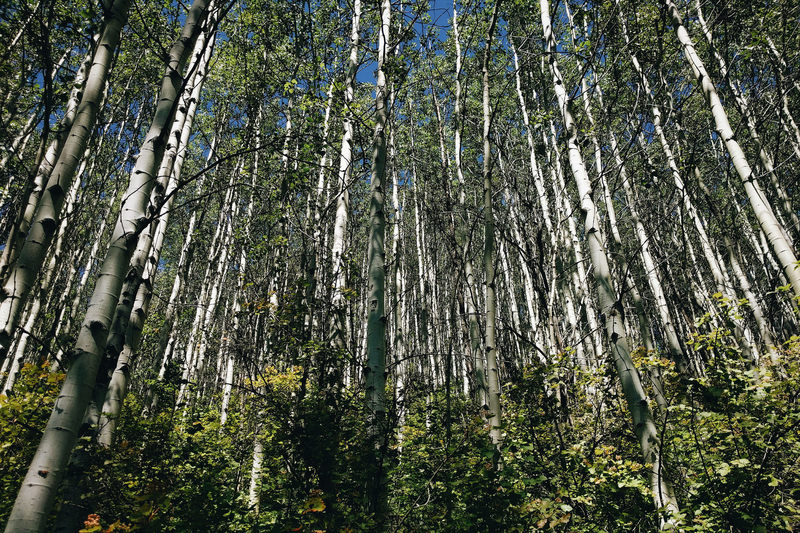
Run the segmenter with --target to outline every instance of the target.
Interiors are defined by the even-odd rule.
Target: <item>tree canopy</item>
[[[798,334],[800,203],[800,7],[794,2],[507,0],[197,0],[182,2],[21,0],[0,6],[0,368],[0,521],[6,532],[175,531],[476,531],[793,531],[800,527],[800,338]]]

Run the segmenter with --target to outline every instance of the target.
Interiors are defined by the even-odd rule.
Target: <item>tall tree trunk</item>
[[[566,130],[569,161],[580,199],[580,203],[585,219],[585,234],[588,241],[602,312],[606,319],[606,329],[616,367],[639,440],[644,461],[651,464],[651,486],[657,509],[666,511],[661,528],[673,528],[677,525],[671,515],[678,512],[678,506],[670,485],[662,474],[662,461],[659,437],[638,372],[631,360],[622,309],[612,283],[609,265],[598,222],[598,217],[593,199],[591,183],[584,164],[577,139],[578,130],[569,108],[569,100],[556,57],[557,47],[551,22],[548,0],[540,0],[541,17],[546,51],[561,116]]]
[[[378,524],[383,524],[387,510],[386,482],[383,463],[384,441],[387,437],[386,400],[385,396],[386,378],[386,335],[384,242],[385,236],[385,185],[387,146],[386,131],[388,120],[386,66],[390,44],[391,0],[380,0],[380,22],[378,38],[378,68],[376,84],[376,122],[374,134],[372,160],[369,237],[367,255],[368,260],[367,327],[367,364],[365,368],[365,381],[369,436],[376,451],[370,479],[370,505]]]
[[[673,22],[674,28],[688,62],[709,106],[714,119],[716,130],[724,142],[734,167],[741,180],[752,209],[796,295],[800,297],[800,272],[797,268],[797,258],[791,245],[785,237],[785,230],[778,221],[768,201],[756,179],[744,153],[736,140],[724,108],[711,79],[695,49],[690,37],[684,25],[679,11],[673,0],[664,0]]]
[[[361,0],[354,0],[348,66],[345,80],[343,128],[338,177],[338,193],[331,254],[334,284],[333,295],[333,333],[334,343],[337,348],[344,350],[347,345],[345,310],[346,302],[344,292],[346,281],[346,272],[344,261],[345,237],[350,208],[349,189],[353,163],[354,122],[353,103],[355,79],[358,65],[359,28],[361,12]]]
[[[156,355],[162,359],[158,374],[158,382],[163,381],[173,353],[177,323],[176,315],[180,297],[184,290],[191,263],[195,229],[198,222],[198,211],[193,210],[189,220],[176,269],[171,291],[160,327]],[[152,389],[148,389],[147,399],[145,403],[147,409],[151,411],[155,409],[158,403],[158,396]],[[219,135],[215,134],[211,142],[208,156],[206,160],[207,167],[215,157]],[[203,190],[204,176],[201,176],[196,185],[198,193]],[[205,214],[205,210],[203,210],[200,218],[201,222]],[[210,263],[206,272],[210,272]],[[203,283],[203,291],[207,284]],[[229,193],[232,188],[228,188]]]
[[[483,161],[482,166],[483,184],[484,251],[483,256],[485,275],[485,304],[486,314],[484,347],[486,354],[488,380],[488,398],[490,433],[493,443],[499,447],[502,440],[501,428],[502,423],[500,379],[497,350],[496,327],[497,303],[495,263],[495,227],[492,196],[492,176],[493,164],[490,138],[492,115],[490,107],[490,76],[489,72],[492,42],[497,21],[500,0],[497,0],[493,7],[487,31],[485,48],[482,63],[483,151]]]
[[[700,2],[696,0],[695,6],[702,31],[717,62],[720,74],[734,97],[734,102],[746,125],[751,138],[758,152],[759,158],[777,194],[785,216],[789,216],[792,223],[793,234],[797,235],[800,230],[800,220],[790,201],[789,197],[778,176],[775,168],[773,158],[767,151],[756,128],[756,120],[752,113],[746,96],[729,74],[727,63],[721,54],[715,47],[712,33],[704,17]]]
[[[658,267],[650,251],[650,237],[647,232],[638,211],[637,200],[634,192],[632,179],[628,177],[623,161],[620,157],[615,135],[611,132],[611,145],[617,164],[620,168],[620,178],[622,182],[629,212],[635,227],[635,231],[639,244],[639,252],[651,292],[655,299],[655,305],[667,343],[667,348],[674,361],[680,365],[685,359],[684,352],[681,346],[670,312],[664,289],[662,285]]]
[[[457,6],[454,0],[453,7],[453,28],[456,57],[455,74],[455,98],[453,115],[454,129],[454,156],[458,186],[458,202],[461,221],[456,230],[456,243],[460,248],[467,291],[466,306],[470,344],[470,357],[474,371],[476,384],[475,391],[478,402],[488,408],[488,380],[485,367],[485,355],[482,349],[482,342],[478,320],[478,295],[471,253],[471,233],[466,229],[469,225],[469,216],[467,208],[466,187],[466,180],[463,172],[462,153],[463,114],[465,105],[462,84],[462,64],[463,60],[460,39]]]
[[[154,194],[153,208],[163,201],[158,218],[142,234],[133,259],[117,310],[118,315],[109,337],[106,356],[111,374],[105,382],[99,374],[95,393],[99,405],[102,405],[98,437],[98,442],[105,447],[111,446],[116,424],[128,386],[130,375],[130,366],[139,346],[145,321],[148,315],[154,280],[181,172],[197,107],[214,45],[215,35],[211,33],[204,38],[198,39],[195,48],[196,66],[193,83],[187,85],[179,116],[174,120],[171,145],[161,164],[158,188],[161,194]],[[124,303],[127,285],[131,303]],[[107,390],[102,396],[97,390],[102,388]],[[215,32],[212,19],[210,32]],[[128,319],[122,320],[127,313]]]
[[[85,410],[88,405],[121,289],[124,275],[137,243],[137,236],[146,220],[146,209],[155,180],[154,174],[162,157],[183,79],[182,72],[195,41],[199,35],[209,0],[195,0],[187,15],[182,35],[170,49],[168,67],[162,82],[156,113],[132,174],[106,257],[101,268],[83,324],[72,355],[73,360],[39,445],[18,494],[6,528],[7,533],[43,531],[59,483],[76,440]],[[65,147],[62,157],[69,151]]]
[[[116,0],[110,10],[87,77],[87,81],[68,136],[50,175],[40,201],[38,210],[15,264],[10,268],[4,285],[0,302],[0,351],[4,351],[14,334],[23,308],[36,276],[40,271],[49,247],[60,222],[60,213],[69,189],[93,131],[103,97],[108,71],[120,39],[120,34],[128,16],[129,0]],[[13,515],[15,521],[18,515]]]

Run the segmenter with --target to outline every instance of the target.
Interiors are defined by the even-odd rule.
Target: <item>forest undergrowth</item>
[[[177,408],[167,400],[151,411],[142,393],[128,395],[116,446],[107,450],[84,438],[79,446],[92,449],[79,504],[86,518],[83,531],[366,532],[377,528],[363,495],[371,452],[364,445],[363,391],[356,387],[322,392],[308,378],[315,369],[296,367],[279,370],[270,366],[249,384],[259,394],[236,394],[231,403],[240,405],[221,426],[218,399],[206,407]],[[382,450],[390,507],[387,531],[497,532],[558,531],[655,531],[660,521],[627,413],[610,365],[588,371],[577,369],[566,352],[551,365],[507,369],[516,379],[503,393],[504,444],[498,453],[479,405],[455,391],[427,391],[411,378],[390,411],[391,428]],[[664,472],[672,481],[682,508],[679,520],[683,531],[789,532],[800,526],[800,339],[793,339],[780,350],[777,364],[751,366],[727,331],[712,329],[691,339],[707,361],[706,376],[680,380],[672,363],[657,353],[638,349],[634,354],[638,369],[658,369],[670,405],[662,411],[653,404],[663,444]],[[8,516],[20,479],[33,454],[64,374],[27,364],[13,395],[0,398],[0,522]],[[251,489],[253,441],[257,437],[264,447],[260,481]],[[164,399],[177,393],[177,376],[155,385]],[[249,505],[248,490],[257,491],[257,506]]]

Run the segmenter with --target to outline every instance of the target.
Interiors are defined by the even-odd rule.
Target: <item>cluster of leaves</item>
[[[218,410],[211,408],[183,415],[169,406],[145,416],[144,398],[132,392],[119,425],[118,444],[111,449],[91,448],[82,505],[84,531],[350,531],[371,531],[376,527],[364,489],[376,455],[366,443],[360,389],[320,388],[316,383],[330,383],[316,367],[267,368],[250,385],[257,395],[233,396],[227,424],[220,426]],[[499,451],[493,446],[478,404],[458,394],[409,387],[401,392],[389,415],[392,431],[381,457],[389,494],[389,526],[396,531],[652,531],[658,527],[659,516],[650,493],[650,465],[643,464],[629,420],[610,368],[578,369],[564,356],[549,366],[526,366],[504,393],[503,445]],[[800,477],[795,466],[800,449],[797,427],[800,422],[800,339],[795,339],[757,367],[740,355],[730,335],[708,330],[694,339],[700,356],[707,356],[705,376],[679,380],[672,365],[660,364],[656,353],[636,358],[643,368],[660,367],[669,407],[653,411],[662,435],[667,475],[674,484],[681,507],[680,519],[684,531],[793,531],[800,525]],[[24,367],[15,395],[0,402],[1,517],[7,514],[63,376],[38,367]],[[249,496],[255,438],[264,452],[254,503]],[[338,356],[311,342],[303,348],[308,361],[327,361]]]
[[[625,424],[626,414],[619,408],[608,405],[606,416],[599,417],[592,404],[579,391],[586,381],[603,381],[602,376],[583,374],[568,366],[566,357],[549,367],[529,367],[523,370],[518,381],[509,387],[504,398],[504,436],[502,449],[497,451],[490,441],[488,427],[478,413],[475,403],[452,399],[449,415],[443,393],[419,400],[411,406],[402,431],[402,459],[392,475],[393,501],[400,531],[621,531],[652,530],[658,519],[647,486],[643,465],[639,462],[637,445]],[[448,446],[440,428],[445,425],[450,420],[452,436]],[[564,403],[570,403],[571,416],[562,408]]]
[[[26,364],[22,368],[14,389],[14,394],[10,396],[0,395],[0,523],[4,523],[10,513],[20,481],[24,476],[40,439],[42,430],[49,416],[64,377],[62,373],[49,372],[47,365],[38,366]]]
[[[794,531],[800,524],[800,477],[796,465],[800,452],[800,401],[800,339],[794,338],[770,357],[764,356],[759,365],[740,355],[735,357],[739,350],[730,336],[717,336],[717,341],[710,344],[711,335],[703,335],[703,341],[710,356],[706,366],[706,375],[690,382],[686,401],[674,404],[668,410],[670,432],[666,439],[672,463],[680,472],[679,480],[684,497],[684,512],[687,531]]]

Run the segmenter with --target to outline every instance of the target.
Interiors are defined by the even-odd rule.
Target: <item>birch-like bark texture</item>
[[[13,226],[0,260],[0,280],[5,281],[7,268],[17,260],[20,248],[24,243],[37,210],[44,187],[51,174],[70,132],[83,92],[87,74],[94,57],[94,50],[91,48],[78,70],[56,137],[51,142],[37,170],[34,178],[33,189],[28,196],[26,204],[21,214],[20,220]],[[26,131],[33,126],[32,122],[36,115],[32,114],[25,128]],[[97,105],[98,111],[103,105]],[[11,146],[13,151],[18,146]]]
[[[368,263],[367,324],[366,340],[367,344],[367,364],[364,368],[369,437],[373,442],[376,452],[369,488],[371,505],[379,522],[383,520],[387,503],[383,464],[384,439],[386,434],[386,335],[385,294],[385,191],[386,175],[388,110],[388,88],[384,68],[389,57],[391,14],[391,0],[382,0],[380,6],[380,26],[378,32],[378,67],[376,85],[376,121],[373,140],[372,154],[371,193],[369,208],[370,221],[367,254]]]
[[[463,172],[462,153],[463,106],[462,71],[462,54],[460,40],[457,5],[455,0],[453,6],[453,28],[456,57],[455,64],[455,98],[453,116],[454,128],[454,158],[456,170],[459,209],[461,217],[460,224],[455,230],[457,243],[462,251],[464,274],[467,287],[466,303],[468,319],[468,327],[470,343],[470,357],[474,368],[476,396],[480,404],[488,408],[488,379],[485,366],[485,358],[478,321],[477,301],[478,297],[473,262],[470,254],[471,240],[464,228],[468,225],[469,219],[466,202],[466,180]],[[420,279],[422,279],[422,270],[420,266]]]
[[[715,46],[711,30],[705,19],[699,0],[695,0],[695,6],[702,31],[712,50],[719,67],[719,71],[729,89],[734,96],[734,101],[739,112],[743,117],[751,138],[758,152],[759,158],[778,196],[784,215],[790,217],[793,234],[797,235],[800,230],[800,219],[793,207],[790,199],[776,172],[773,158],[764,145],[758,132],[755,119],[750,108],[747,98],[736,83],[731,78],[727,63]],[[791,245],[791,239],[785,234],[787,240]],[[785,227],[785,222],[780,224]]]
[[[152,204],[157,205],[166,197],[160,209],[158,218],[143,232],[133,257],[126,282],[130,285],[131,303],[124,306],[122,297],[117,307],[118,317],[128,315],[128,320],[119,320],[118,328],[123,334],[116,333],[117,337],[109,336],[109,344],[114,344],[112,350],[107,349],[106,358],[115,366],[103,398],[98,436],[98,442],[104,446],[111,446],[116,424],[129,383],[131,362],[138,349],[153,292],[153,285],[176,192],[203,84],[208,74],[208,64],[214,48],[215,33],[197,39],[194,52],[197,63],[193,73],[194,80],[185,89],[187,94],[174,121],[171,144],[162,161],[156,191],[161,188],[161,194],[154,194]],[[210,20],[210,32],[214,32],[214,20]],[[102,376],[98,376],[97,388]],[[190,73],[194,65],[189,65]],[[126,293],[123,286],[123,299]]]
[[[344,292],[346,284],[346,272],[344,263],[345,237],[350,208],[349,189],[353,163],[354,114],[351,108],[353,104],[355,79],[358,66],[359,28],[361,12],[361,0],[354,0],[349,52],[345,82],[343,127],[338,176],[338,194],[331,255],[334,281],[333,304],[336,308],[333,327],[334,343],[339,349],[346,349],[345,299]]]
[[[731,163],[739,176],[752,209],[773,250],[796,296],[800,297],[800,272],[794,250],[786,237],[785,230],[778,221],[767,198],[764,194],[736,138],[714,84],[697,52],[683,23],[681,15],[673,0],[664,0],[672,21],[677,36],[687,60],[710,108],[717,132],[722,139],[731,159]]]
[[[165,138],[176,110],[176,103],[183,80],[182,72],[194,43],[201,30],[209,0],[195,0],[187,15],[182,34],[170,50],[168,66],[162,83],[156,112],[133,171],[106,257],[100,270],[93,294],[73,352],[70,367],[45,431],[16,500],[6,528],[7,533],[43,531],[55,493],[78,435],[78,431],[91,395],[113,315],[121,291],[124,274],[137,242],[137,236],[146,220],[146,209],[155,180],[154,174],[165,148]]]
[[[620,168],[621,178],[631,218],[634,224],[639,246],[640,255],[647,277],[649,287],[655,299],[655,306],[666,335],[668,350],[676,362],[681,362],[684,358],[683,350],[680,344],[677,333],[672,320],[668,304],[662,284],[657,265],[650,250],[650,238],[643,224],[637,208],[637,200],[632,185],[632,179],[628,176],[619,154],[615,137],[612,133],[611,140],[612,149],[614,152],[616,161]]]
[[[611,279],[609,264],[601,232],[598,226],[599,221],[593,198],[592,186],[583,161],[578,141],[578,131],[569,106],[569,100],[556,57],[556,43],[551,22],[549,0],[540,0],[541,16],[546,53],[561,116],[566,129],[568,157],[580,200],[580,204],[584,217],[584,230],[590,252],[602,313],[605,317],[607,334],[616,368],[639,441],[644,461],[651,464],[651,487],[657,509],[665,511],[661,529],[673,529],[676,525],[673,515],[679,512],[678,505],[669,483],[662,474],[660,440],[638,372],[631,359],[623,313]]]
[[[5,350],[14,334],[20,318],[20,314],[36,277],[40,271],[51,242],[60,223],[60,212],[95,125],[106,84],[106,79],[128,15],[129,0],[116,0],[110,10],[89,71],[84,89],[66,140],[43,192],[36,215],[15,263],[9,270],[3,286],[0,304],[0,351]]]
[[[502,423],[500,377],[498,363],[496,329],[497,302],[496,287],[495,258],[496,250],[492,190],[492,175],[493,165],[490,135],[492,119],[490,105],[490,63],[492,42],[498,16],[499,0],[493,6],[488,27],[482,65],[483,149],[483,160],[482,165],[483,185],[484,250],[483,254],[485,277],[485,303],[486,315],[484,348],[486,352],[488,390],[489,422],[491,426],[491,437],[494,444],[500,446],[502,439],[501,427]]]

